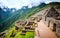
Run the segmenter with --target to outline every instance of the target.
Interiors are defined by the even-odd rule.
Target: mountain
[[[51,2],[48,4],[47,5],[51,7],[60,8],[60,2]]]
[[[46,5],[45,3],[42,3],[38,6],[41,7],[42,7]]]
[[[5,17],[1,14],[6,13],[0,8],[0,23],[4,18]],[[4,13],[2,13],[2,12],[3,12]]]
[[[3,7],[5,8],[1,8],[6,12],[9,12],[10,13],[14,11],[12,10],[16,11],[16,9],[14,8]]]
[[[22,9],[23,10],[24,9],[28,9],[28,6],[22,6],[21,10]]]
[[[3,7],[0,7],[0,29],[1,29],[6,26],[7,26],[6,20],[10,17],[12,16],[10,15],[13,15],[16,10],[15,8],[11,8],[5,7],[1,8]],[[4,23],[2,23],[3,21]],[[6,22],[4,22],[4,21],[5,21]]]
[[[3,7],[5,8],[0,8],[0,19],[1,17],[0,22],[1,22],[5,20],[12,15],[13,9],[15,11],[17,9],[13,8],[10,9],[8,8]]]
[[[51,2],[48,4],[53,5],[59,5],[60,3],[60,2]]]

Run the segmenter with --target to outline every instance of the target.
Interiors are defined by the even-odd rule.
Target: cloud
[[[32,6],[37,6],[42,2],[48,3],[54,1],[52,2],[58,1],[56,2],[60,2],[60,0],[0,0],[0,4],[1,3],[5,6],[9,7],[10,8],[14,8],[19,9],[23,6],[29,6],[30,9]]]
[[[45,3],[47,4],[53,1],[46,1]]]

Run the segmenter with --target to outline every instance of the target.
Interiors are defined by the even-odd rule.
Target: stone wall
[[[60,37],[60,23],[58,22],[57,21],[56,32],[59,37]]]
[[[60,28],[57,27],[56,30],[57,35],[60,37]]]

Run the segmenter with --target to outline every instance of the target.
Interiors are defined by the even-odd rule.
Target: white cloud
[[[60,0],[0,0],[0,4],[1,2],[4,6],[8,6],[10,8],[14,8],[18,9],[22,7],[23,6],[29,6],[30,9],[32,6],[37,6],[41,3],[40,2],[50,3],[48,2],[57,1],[59,2]]]
[[[53,1],[46,1],[45,3],[47,4]]]
[[[28,8],[32,8],[32,7],[31,3],[29,6],[28,4]]]

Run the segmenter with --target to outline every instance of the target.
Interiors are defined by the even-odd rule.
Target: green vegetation
[[[20,32],[18,32],[14,38],[31,38],[29,37],[34,38],[34,32],[27,32],[26,35],[20,35]]]
[[[21,35],[21,31],[16,32],[15,27],[14,27],[12,28],[11,28],[7,34],[6,34],[4,38],[29,38],[31,38],[29,37],[34,38],[34,31],[32,31],[28,32],[30,31],[26,32],[26,35]],[[11,36],[12,34],[12,37]],[[14,35],[14,36],[13,37],[13,35]]]
[[[6,36],[5,34],[5,38],[10,38],[10,34],[11,35],[14,30],[15,32],[15,27],[13,27],[13,29],[12,27]]]

